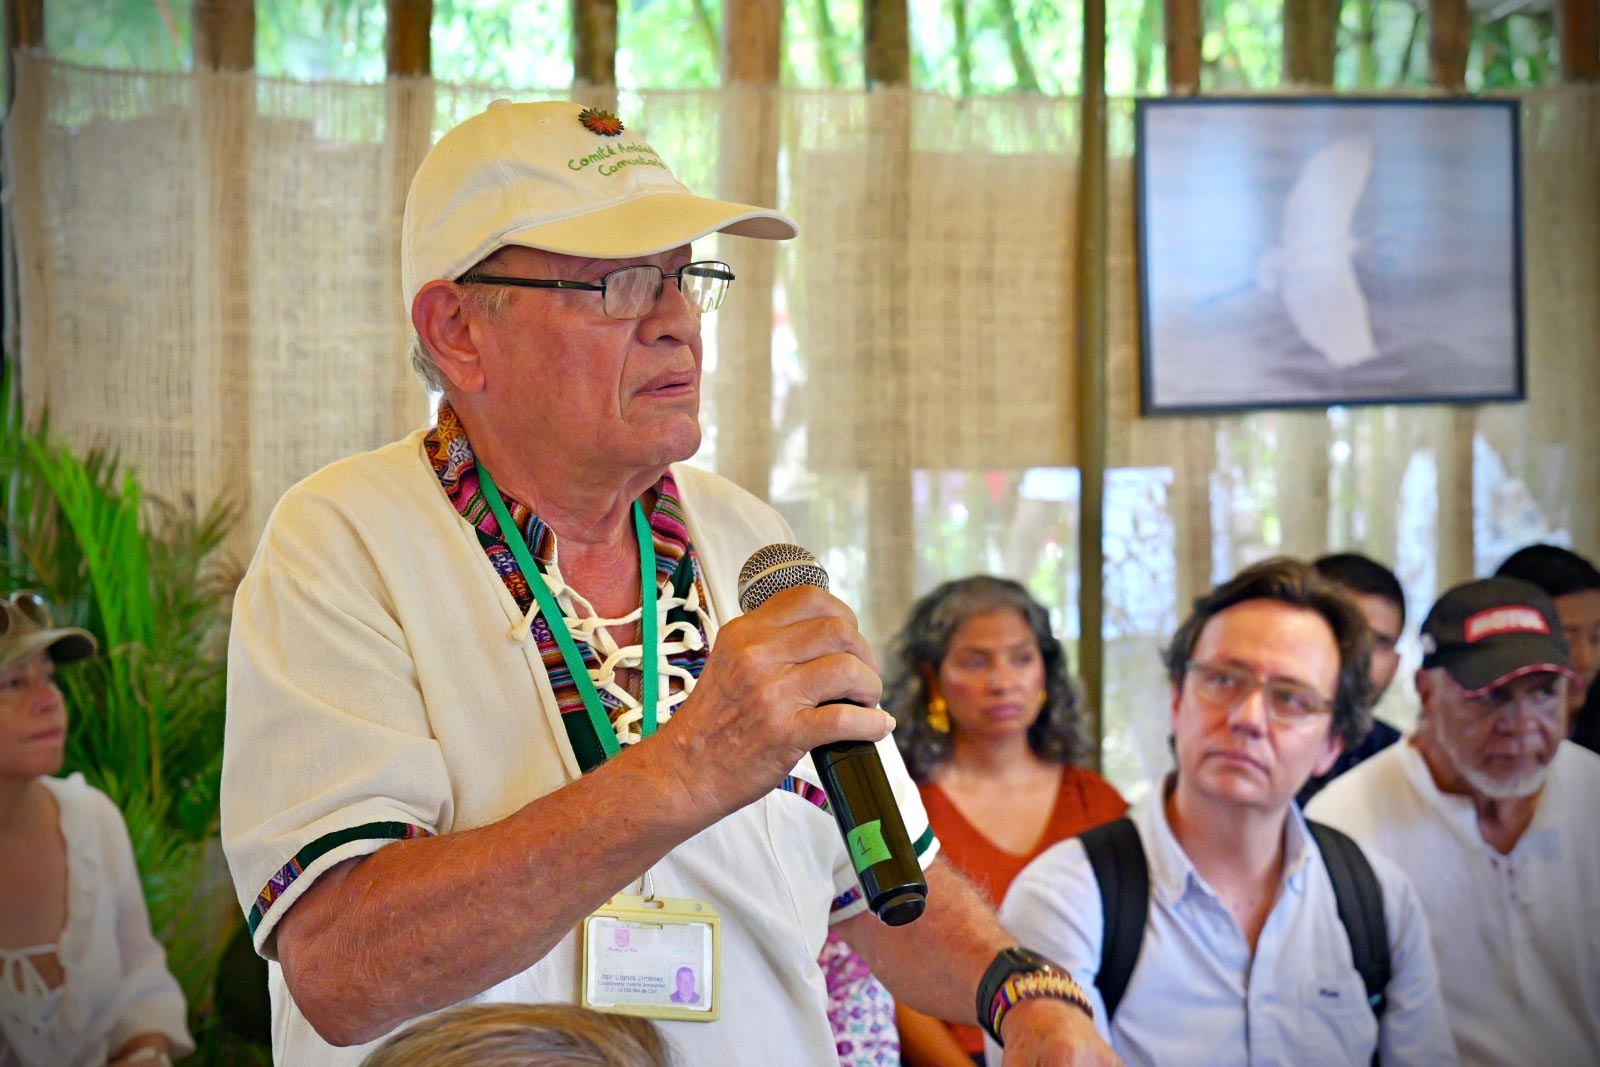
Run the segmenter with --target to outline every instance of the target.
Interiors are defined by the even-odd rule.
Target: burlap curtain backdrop
[[[398,437],[427,419],[427,399],[404,363],[409,326],[399,300],[397,237],[407,180],[433,136],[498,96],[565,96],[418,80],[369,85],[289,83],[236,74],[153,74],[86,70],[25,53],[6,135],[7,226],[19,253],[5,286],[25,401],[70,441],[111,445],[165,498],[232,496],[246,516],[234,548],[245,556],[282,491],[326,462]],[[884,638],[939,569],[939,537],[913,487],[934,474],[1071,467],[1075,377],[1071,240],[1078,136],[1076,100],[1028,96],[956,101],[901,91],[831,92],[731,89],[624,93],[616,104],[692,188],[745,198],[766,192],[801,222],[801,239],[778,247],[733,239],[705,243],[741,274],[731,300],[707,322],[706,445],[697,459],[778,504],[860,609],[869,635]],[[1600,89],[1545,90],[1523,98],[1528,403],[1477,408],[1407,407],[1139,420],[1130,107],[1113,106],[1110,463],[1143,479],[1138,514],[1108,518],[1108,742],[1128,782],[1149,775],[1163,759],[1165,729],[1153,656],[1188,597],[1252,557],[1354,545],[1396,561],[1418,599],[1491,564],[1503,543],[1553,532],[1594,553],[1600,542]],[[1051,604],[1071,635],[1075,581],[1064,581]],[[1032,557],[990,554],[1025,579]],[[1157,609],[1126,611],[1131,589]]]

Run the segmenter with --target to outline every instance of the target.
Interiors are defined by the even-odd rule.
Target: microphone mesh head
[[[764,546],[751,555],[742,568],[738,580],[738,599],[742,611],[749,613],[760,607],[766,600],[779,591],[804,585],[816,586],[824,590],[829,588],[827,573],[812,553],[800,546],[780,543]]]

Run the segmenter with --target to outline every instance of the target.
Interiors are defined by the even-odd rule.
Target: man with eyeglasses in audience
[[[1455,1064],[1426,925],[1416,892],[1394,865],[1378,856],[1367,861],[1348,839],[1308,827],[1293,799],[1313,773],[1326,770],[1367,729],[1368,629],[1353,602],[1301,560],[1273,559],[1251,567],[1199,599],[1164,656],[1171,687],[1170,717],[1177,768],[1122,821],[1052,847],[1013,882],[1000,914],[1007,928],[1066,968],[1090,994],[1101,1031],[1127,1064],[1361,1064]],[[1370,910],[1359,930],[1340,910],[1357,896]]]
[[[1444,996],[1462,1063],[1471,1067],[1506,1064],[1554,1067],[1600,1063],[1600,834],[1595,833],[1595,813],[1600,810],[1600,758],[1564,739],[1572,672],[1560,616],[1550,598],[1529,582],[1493,577],[1456,586],[1441,598],[1422,625],[1424,656],[1416,681],[1423,713],[1416,733],[1331,784],[1309,807],[1309,815],[1342,829],[1373,855],[1386,857],[1412,877],[1432,929]]]
[[[1337,553],[1317,558],[1312,564],[1319,574],[1337,585],[1351,596],[1367,622],[1371,636],[1369,671],[1372,705],[1376,707],[1390,688],[1400,662],[1397,646],[1404,628],[1406,614],[1403,589],[1393,572],[1373,559],[1357,553]],[[1367,736],[1345,748],[1327,773],[1314,776],[1300,792],[1297,798],[1302,807],[1330,781],[1399,740],[1402,735],[1397,728],[1373,716]]]
[[[408,1020],[466,1001],[580,1003],[647,1014],[682,1063],[814,1066],[836,1056],[818,955],[831,924],[900,999],[942,1018],[990,1024],[1018,1065],[1110,1063],[1073,983],[1017,948],[975,891],[945,864],[889,732],[873,655],[847,606],[814,586],[785,590],[741,616],[736,588],[740,565],[758,548],[793,536],[774,509],[723,479],[681,464],[698,450],[702,316],[719,307],[735,275],[728,263],[695,258],[691,243],[713,233],[786,240],[797,228],[776,211],[696,197],[675,180],[656,150],[612,113],[571,103],[497,103],[445,134],[420,164],[407,200],[401,237],[403,297],[418,337],[413,365],[442,397],[436,423],[393,445],[331,465],[290,490],[276,508],[235,602],[222,791],[222,838],[256,949],[270,960],[277,1061],[338,1067]],[[896,929],[865,912],[855,871],[885,846],[864,826],[847,851],[806,754],[823,743],[875,740],[928,880],[927,912]],[[693,966],[698,995],[673,1002],[670,975]]]

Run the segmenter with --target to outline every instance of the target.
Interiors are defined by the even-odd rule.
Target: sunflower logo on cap
[[[615,115],[603,109],[595,108],[584,108],[577,117],[585,128],[598,135],[612,137],[620,135],[625,128],[621,120]]]

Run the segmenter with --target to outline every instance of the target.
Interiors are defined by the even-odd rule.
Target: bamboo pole
[[[864,54],[867,85],[908,86],[910,81],[909,11],[906,0],[866,0],[864,8]]]
[[[26,287],[39,294],[47,291],[34,277],[22,278],[26,265],[19,261],[17,229],[28,229],[35,220],[13,216],[0,225],[0,274],[7,282],[11,296],[0,303],[0,367],[9,372],[12,388],[21,393],[22,319],[29,318],[31,325],[48,322],[40,307],[20,306],[14,294]],[[42,108],[37,100],[26,113],[16,108],[17,58],[19,51],[44,47],[43,0],[6,0],[4,19],[4,90],[4,111],[6,124],[21,123],[23,129],[31,129],[41,120]],[[41,183],[38,160],[25,155],[13,160],[6,195],[16,198],[20,188],[38,189]],[[26,414],[31,418],[37,413],[30,410]],[[15,198],[14,203],[27,202]]]
[[[5,15],[5,58],[5,104],[8,108],[15,95],[16,79],[14,53],[19,49],[42,48],[44,44],[44,27],[43,0],[6,0]]]
[[[1216,460],[1216,421],[1209,417],[1186,418],[1173,439],[1180,444],[1178,454],[1172,458],[1173,480],[1168,503],[1174,524],[1178,615],[1182,616],[1188,604],[1210,587],[1213,549],[1210,502],[1210,475]],[[1164,0],[1166,81],[1170,95],[1191,95],[1200,92],[1202,76],[1202,22],[1199,0]]]
[[[866,465],[868,590],[868,627],[884,636],[899,626],[915,592],[915,530],[912,512],[913,461],[910,435],[908,378],[912,372],[909,344],[909,272],[900,268],[910,257],[910,174],[913,165],[910,80],[909,15],[907,0],[866,0],[863,13],[865,79],[872,91],[867,95],[869,143],[875,146],[866,164],[869,170],[867,188],[882,191],[870,254],[891,273],[892,292],[883,306],[870,307],[858,301],[852,312],[859,320],[857,336],[886,339],[869,357],[881,370],[873,379],[871,406],[888,425],[883,437],[886,447],[874,450]]]
[[[1562,81],[1570,83],[1600,81],[1600,0],[1556,0],[1556,21],[1560,56],[1559,61]]]
[[[1168,92],[1174,95],[1186,95],[1198,92],[1201,84],[1202,24],[1199,0],[1163,0],[1165,25],[1166,73]]]
[[[1108,251],[1107,109],[1105,86],[1105,0],[1083,0],[1082,85],[1080,99],[1080,173],[1076,188],[1076,350],[1079,363],[1077,403],[1074,418],[1080,485],[1080,511],[1078,527],[1079,589],[1079,664],[1093,764],[1099,768],[1104,728],[1104,488],[1107,453],[1108,389],[1107,385]]]
[[[253,0],[194,0],[192,11],[193,59],[197,73],[198,147],[204,158],[199,210],[204,220],[201,231],[209,243],[199,248],[196,293],[197,336],[196,405],[207,403],[207,393],[215,410],[196,419],[198,456],[212,464],[208,477],[200,475],[200,497],[231,496],[245,518],[239,531],[260,528],[252,516],[252,326],[250,212],[255,111],[253,79],[245,76],[254,69],[256,24]],[[248,552],[249,544],[241,539],[233,547]]]
[[[387,0],[385,121],[382,166],[386,175],[385,200],[379,236],[389,281],[388,292],[400,295],[400,237],[405,202],[412,176],[430,146],[436,109],[434,85],[431,79],[431,50],[432,0]],[[389,429],[397,435],[427,419],[427,402],[397,344],[396,357],[387,365]],[[409,310],[395,300],[396,322],[409,324]],[[400,337],[408,337],[410,331],[402,326]]]
[[[1465,86],[1465,73],[1470,43],[1471,20],[1466,0],[1430,0],[1428,11],[1429,17],[1428,46],[1430,84],[1450,92],[1461,92]]]
[[[196,67],[220,71],[247,71],[254,69],[256,28],[255,9],[252,0],[193,0],[193,54]]]
[[[433,13],[433,0],[386,0],[387,17],[385,47],[386,71],[389,78],[427,77],[431,75],[431,28]]]
[[[1332,85],[1339,15],[1340,0],[1284,0],[1283,15],[1283,80],[1289,84],[1323,86]]]
[[[723,198],[769,206],[777,199],[780,113],[777,89],[780,79],[783,5],[780,0],[725,0],[721,60],[724,88],[718,122],[718,189]],[[718,370],[707,378],[716,411],[770,411],[772,403],[772,332],[777,255],[776,242],[732,239],[727,256],[737,257],[738,297],[713,320],[718,356]],[[758,497],[768,497],[773,451],[773,426],[767,418],[719,418],[718,471]]]
[[[1460,404],[1448,410],[1443,446],[1438,461],[1438,517],[1439,543],[1437,571],[1441,589],[1473,577],[1475,570],[1473,487],[1477,408]],[[1464,92],[1471,23],[1466,0],[1431,0],[1429,11],[1428,57],[1430,85],[1454,93]]]
[[[726,0],[723,12],[724,21],[721,60],[723,82],[727,85],[746,84],[773,86],[779,82],[780,72],[783,5],[780,0]]]
[[[573,0],[572,9],[574,80],[578,85],[602,88],[615,87],[615,61],[618,31],[618,9],[616,0]]]
[[[1275,480],[1278,488],[1277,507],[1282,537],[1280,552],[1296,556],[1314,556],[1326,551],[1329,542],[1330,484],[1331,474],[1330,454],[1331,436],[1327,408],[1282,411],[1263,416],[1276,424],[1274,456]]]

